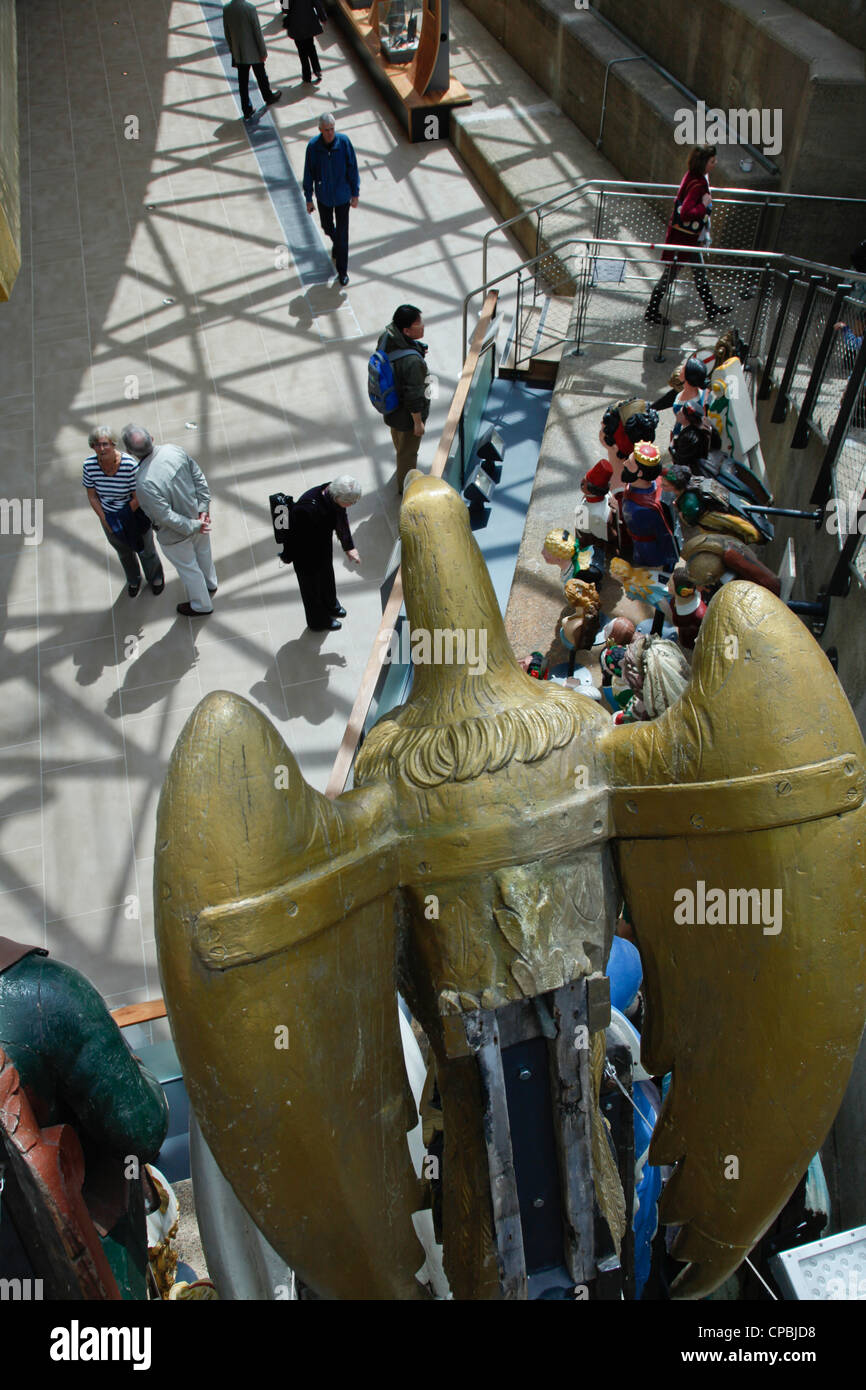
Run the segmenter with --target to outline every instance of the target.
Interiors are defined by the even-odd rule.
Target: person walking
[[[690,247],[709,246],[711,242],[710,228],[712,209],[712,198],[708,176],[716,165],[716,151],[714,146],[699,146],[694,148],[689,158],[687,170],[680,185],[665,235],[665,243]],[[720,305],[715,303],[698,250],[678,252],[668,249],[662,252],[661,260],[669,263],[654,288],[644,316],[648,323],[668,326],[670,321],[659,312],[662,299],[677,276],[680,264],[691,264],[696,288],[710,322],[730,311],[731,305]]]
[[[322,77],[320,62],[314,39],[323,32],[323,27],[327,22],[327,13],[321,0],[290,0],[289,5],[284,5],[283,26],[295,44],[300,59],[303,82],[318,85]]]
[[[349,208],[357,208],[360,188],[357,160],[351,141],[344,135],[336,133],[334,115],[326,114],[319,118],[319,135],[309,141],[306,149],[303,179],[303,189],[308,213],[312,214],[314,208],[313,197],[314,189],[322,228],[332,244],[332,257],[335,261],[340,285],[347,285]]]
[[[405,479],[410,470],[416,467],[419,449],[430,407],[427,391],[426,344],[420,341],[424,330],[422,314],[416,306],[403,304],[395,310],[392,320],[380,336],[376,349],[388,356],[394,376],[399,403],[396,409],[385,414],[384,419],[390,429],[396,455],[398,493],[402,494]]]
[[[120,558],[127,581],[129,597],[136,597],[141,587],[142,571],[155,596],[163,591],[165,582],[162,566],[156,552],[152,528],[135,495],[138,466],[137,459],[117,449],[113,432],[108,426],[99,425],[90,434],[87,442],[94,451],[84,462],[82,479],[90,504],[100,521],[107,540]]]
[[[356,564],[360,564],[360,556],[354,544],[346,513],[362,496],[361,485],[350,475],[342,475],[334,481],[311,488],[298,499],[291,511],[290,535],[293,560],[305,613],[307,626],[313,631],[339,630],[342,625],[339,619],[346,616],[346,611],[337,599],[333,563],[332,535],[335,531],[347,557]]]
[[[225,38],[231,52],[232,66],[237,69],[239,94],[244,119],[250,119],[254,113],[249,98],[249,73],[252,66],[262,98],[267,106],[279,100],[282,91],[271,89],[265,67],[267,52],[256,8],[247,0],[230,0],[223,8],[223,24]]]
[[[122,432],[122,440],[128,452],[140,461],[135,491],[139,503],[158,531],[161,547],[179,573],[187,592],[187,602],[177,605],[177,612],[188,617],[203,616],[213,611],[212,597],[217,593],[217,578],[211,551],[210,493],[204,474],[192,458],[179,446],[172,444],[155,445],[148,431],[135,425],[127,425]]]

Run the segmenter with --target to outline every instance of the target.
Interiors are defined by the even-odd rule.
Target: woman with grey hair
[[[113,431],[108,426],[100,425],[91,431],[87,441],[94,452],[84,461],[82,481],[91,506],[98,516],[107,540],[119,556],[126,576],[129,596],[134,598],[141,588],[141,566],[154,595],[161,593],[165,585],[164,574],[155,547],[151,523],[140,508],[135,494],[138,460],[116,447]]]
[[[347,558],[360,565],[360,556],[354,545],[346,514],[347,510],[361,498],[361,485],[351,475],[341,475],[332,482],[314,487],[302,495],[292,509],[290,525],[290,544],[308,628],[314,631],[338,630],[342,627],[339,619],[347,615],[337,597],[333,564],[332,535],[336,532]]]
[[[349,475],[341,475],[328,486],[328,492],[333,500],[346,507],[353,505],[359,500],[362,494],[362,488],[355,478]]]

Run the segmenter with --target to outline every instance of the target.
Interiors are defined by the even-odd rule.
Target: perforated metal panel
[[[606,193],[602,196],[598,237],[645,242],[663,243],[673,204],[672,196],[635,193]],[[714,246],[723,249],[750,249],[756,246],[762,211],[760,203],[714,197],[712,211],[712,237]]]
[[[770,1259],[770,1266],[786,1297],[793,1300],[826,1301],[866,1301],[866,1225],[780,1253]]]
[[[711,349],[722,332],[733,326],[749,342],[763,273],[757,261],[724,261],[724,254],[704,257],[704,262],[681,264],[658,304],[658,312],[671,320],[664,330],[664,349],[675,356],[687,351]],[[646,250],[622,247],[623,277],[614,279],[597,273],[592,277],[581,341],[618,346],[660,344],[663,327],[646,321],[652,293],[667,265]],[[618,248],[607,245],[599,248],[608,265],[616,259]],[[725,311],[711,317],[709,310],[718,306]]]

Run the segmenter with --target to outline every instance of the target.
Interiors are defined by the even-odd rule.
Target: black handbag
[[[291,564],[294,559],[294,554],[291,531],[291,518],[294,505],[294,498],[282,492],[278,492],[269,496],[269,501],[272,524],[275,541],[280,551],[279,559],[286,564]]]

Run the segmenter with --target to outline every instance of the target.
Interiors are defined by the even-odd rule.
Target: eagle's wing
[[[324,1298],[414,1298],[423,1292],[413,1276],[425,1260],[410,1219],[422,1203],[405,1136],[418,1123],[404,1069],[395,991],[394,866],[387,788],[351,793],[334,804],[306,785],[290,752],[268,720],[239,696],[217,691],[199,704],[177,741],[164,786],[157,819],[155,895],[160,970],[177,1048],[193,1108],[219,1166],[259,1228],[305,1283]]]
[[[863,1027],[866,995],[865,746],[853,713],[829,662],[800,621],[767,590],[737,580],[724,587],[710,604],[696,649],[691,680],[683,696],[655,722],[613,729],[606,739],[610,757],[616,854],[622,884],[644,960],[648,1013],[642,1058],[652,1074],[674,1073],[651,1149],[651,1163],[678,1165],[661,1201],[661,1220],[682,1227],[672,1253],[689,1264],[674,1286],[680,1296],[701,1297],[735,1269],[778,1213],[829,1130],[841,1101]]]

